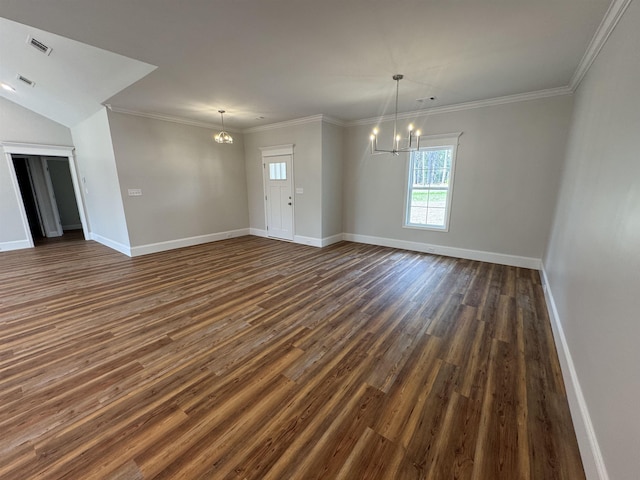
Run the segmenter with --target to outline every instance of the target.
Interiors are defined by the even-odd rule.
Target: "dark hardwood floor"
[[[320,249],[254,237],[240,238],[131,259],[94,242],[80,240],[48,243],[37,248],[0,254],[0,478],[5,479],[331,479],[584,479],[538,272],[530,270],[344,242]]]

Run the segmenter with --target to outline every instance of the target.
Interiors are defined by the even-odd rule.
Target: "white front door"
[[[292,187],[293,183],[292,178],[292,155],[280,155],[264,157],[264,174],[267,229],[267,236],[287,240],[293,240],[293,206]]]

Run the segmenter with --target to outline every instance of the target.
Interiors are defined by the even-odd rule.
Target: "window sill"
[[[403,224],[403,226],[402,227],[407,229],[422,230],[439,232],[443,232],[445,233],[449,231],[449,227],[441,227],[425,225],[424,226],[420,225],[407,224]]]

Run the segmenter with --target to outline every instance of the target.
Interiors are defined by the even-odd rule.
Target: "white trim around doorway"
[[[12,142],[1,142],[0,146],[6,158],[15,195],[18,202],[25,235],[25,239],[23,240],[8,242],[3,242],[0,246],[3,251],[24,248],[30,248],[34,246],[33,240],[29,226],[20,191],[13,163],[12,154],[47,157],[67,157],[75,195],[81,222],[84,238],[88,240],[91,236],[87,220],[86,210],[81,188],[81,184],[74,154],[74,146],[68,146],[35,144]]]
[[[287,241],[295,241],[295,201],[292,202],[292,222],[291,229],[292,239],[285,239],[277,237],[272,237],[269,232],[268,208],[267,193],[267,173],[265,169],[268,157],[290,156],[291,163],[288,181],[290,186],[292,197],[295,185],[294,178],[294,150],[295,144],[284,144],[282,145],[259,147],[261,153],[262,173],[263,193],[264,215],[264,223],[266,227],[266,237]]]

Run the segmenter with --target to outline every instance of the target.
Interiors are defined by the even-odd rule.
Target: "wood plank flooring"
[[[91,241],[54,242],[34,249],[0,253],[0,478],[5,479],[483,479],[584,479],[583,471],[537,271],[345,242],[321,249],[249,236],[131,259]]]

